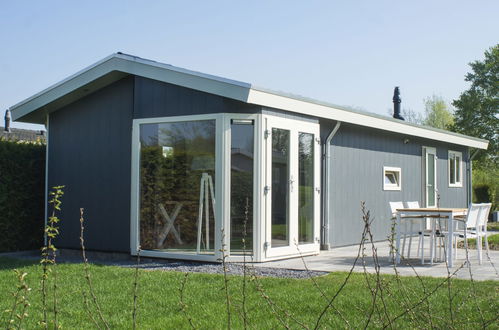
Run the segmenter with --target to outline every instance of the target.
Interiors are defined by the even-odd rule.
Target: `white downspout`
[[[44,193],[45,197],[44,218],[44,246],[46,246],[47,242],[47,236],[45,232],[46,227],[48,222],[48,198],[49,190],[48,192],[49,187],[48,186],[49,156],[49,114],[46,114],[45,128],[46,130],[46,151],[45,158],[46,156],[45,163],[45,191]]]
[[[330,217],[329,200],[330,174],[330,154],[331,156],[330,146],[332,138],[334,137],[341,125],[341,121],[338,121],[333,129],[329,134],[324,144],[324,149],[323,153],[324,161],[323,189],[323,214],[322,223],[323,235],[323,239],[321,247],[322,250],[330,250],[329,235],[329,221]]]

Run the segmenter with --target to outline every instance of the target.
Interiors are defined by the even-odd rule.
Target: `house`
[[[25,129],[14,128],[10,128],[10,130],[6,130],[5,127],[0,127],[0,140],[15,141],[32,142],[36,142],[45,143],[45,131],[41,131]]]
[[[229,260],[236,261],[248,255],[256,262],[317,253],[322,249],[359,243],[363,227],[360,204],[363,200],[374,218],[373,229],[375,240],[385,240],[390,232],[389,201],[419,201],[423,207],[465,207],[470,201],[470,161],[474,150],[487,148],[487,141],[441,130],[411,124],[401,120],[353,110],[313,100],[255,87],[249,84],[192,71],[120,53],[116,53],[10,108],[14,120],[46,125],[48,134],[47,163],[47,187],[65,185],[59,237],[56,244],[62,248],[79,248],[79,208],[85,208],[85,242],[88,249],[136,254],[140,246],[142,256],[214,261],[220,260],[222,246]]]

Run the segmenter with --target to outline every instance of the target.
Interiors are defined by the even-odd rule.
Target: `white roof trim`
[[[486,149],[488,145],[487,141],[468,137],[464,135],[456,134],[442,130],[430,129],[416,125],[412,125],[405,122],[397,122],[391,119],[379,118],[369,114],[360,113],[309,102],[282,96],[259,90],[251,89],[248,99],[248,103],[253,103],[266,106],[328,119],[369,127],[380,129],[393,132],[452,143],[482,149]]]
[[[180,68],[128,55],[118,53],[109,56],[50,87],[11,107],[13,120],[21,119],[25,116],[78,89],[112,72],[119,72],[136,75],[177,85],[253,104],[290,111],[307,115],[350,123],[414,136],[482,149],[487,149],[488,141],[450,132],[420,126],[368,113],[353,111],[315,101],[264,90],[254,87],[249,84]]]

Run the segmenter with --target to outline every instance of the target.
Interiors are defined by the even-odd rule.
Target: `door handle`
[[[292,192],[293,190],[293,188],[295,180],[294,181],[293,176],[291,176],[290,180],[289,178],[290,191]]]

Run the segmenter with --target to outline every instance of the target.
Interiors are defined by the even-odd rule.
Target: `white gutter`
[[[259,90],[251,88],[249,92],[247,103],[257,104],[264,106],[331,120],[384,130],[400,134],[408,135],[470,147],[481,149],[487,149],[488,141],[429,127],[425,127],[399,120],[374,114],[343,109],[330,105],[315,101],[280,95],[271,92]]]
[[[341,121],[338,121],[333,129],[329,134],[324,144],[324,164],[323,187],[323,215],[322,219],[323,239],[321,246],[321,250],[330,250],[329,235],[329,222],[330,218],[329,199],[330,175],[330,154],[331,156],[330,145],[333,137],[334,137],[341,125]]]

